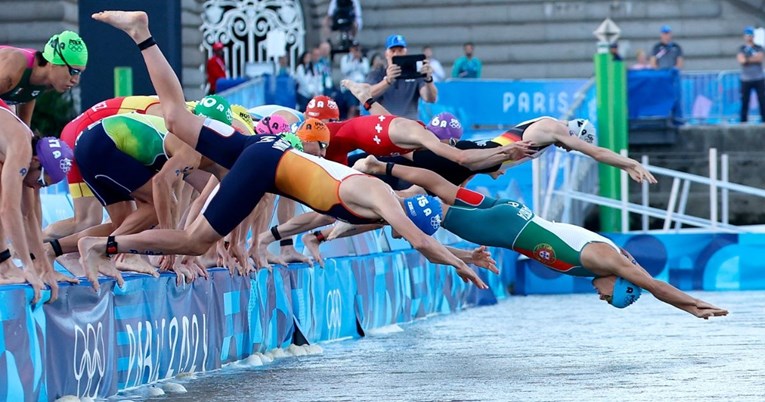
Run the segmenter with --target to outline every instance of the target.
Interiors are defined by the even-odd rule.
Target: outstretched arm
[[[395,196],[390,192],[390,188],[378,181],[381,186],[369,186],[363,190],[366,200],[373,200],[368,207],[381,217],[397,232],[409,242],[432,263],[450,265],[456,268],[458,274],[464,282],[472,282],[480,289],[488,289],[487,285],[461,260],[448,251],[445,247],[432,237],[425,234],[407,217]]]
[[[658,182],[651,173],[637,161],[620,155],[608,149],[596,146],[588,143],[578,138],[568,135],[556,136],[556,140],[562,143],[570,149],[579,151],[591,157],[601,163],[604,163],[626,171],[632,179],[639,183],[644,181],[653,184]]]
[[[357,162],[352,168],[366,173],[378,175],[388,174],[424,188],[436,195],[444,202],[453,206],[459,188],[436,173],[425,169],[401,165],[390,162],[387,164],[379,161],[375,157],[370,155],[366,158]],[[388,164],[392,166],[389,172],[386,172]]]
[[[714,316],[723,316],[728,314],[727,310],[721,309],[689,295],[681,291],[668,283],[654,279],[646,270],[639,265],[629,253],[623,250],[624,255],[617,252],[610,246],[603,243],[593,243],[585,248],[582,254],[582,262],[585,267],[592,268],[596,272],[603,272],[619,276],[650,292],[658,299],[677,308],[687,312],[697,317],[707,319]]]
[[[467,250],[446,246],[446,249],[458,258],[467,264],[473,264],[479,267],[485,268],[496,274],[500,274],[496,266],[496,261],[492,258],[490,253],[486,250],[486,246],[480,246],[472,250]]]

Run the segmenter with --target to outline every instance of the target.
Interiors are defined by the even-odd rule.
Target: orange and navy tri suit
[[[346,166],[295,150],[282,137],[267,135],[247,136],[235,131],[232,127],[206,118],[197,143],[197,151],[222,166],[230,170],[210,200],[203,214],[215,231],[222,236],[226,235],[249,215],[265,193],[279,194],[305,204],[314,210],[350,223],[372,223],[380,220],[357,216],[344,205],[339,195],[340,184],[349,177],[363,174]]]
[[[119,97],[100,102],[96,104],[81,114],[66,125],[61,133],[61,139],[66,143],[74,150],[77,139],[83,131],[93,124],[107,117],[119,114],[135,112],[143,115],[149,107],[159,103],[158,97],[144,96],[131,96],[129,97]],[[73,160],[70,171],[67,175],[71,197],[74,198],[94,196],[91,190],[85,183],[76,160]]]
[[[407,149],[396,146],[389,137],[389,124],[398,116],[386,115],[373,115],[353,118],[345,121],[327,123],[330,133],[330,142],[326,152],[326,159],[347,165],[349,152],[359,149],[371,155],[381,157],[401,155],[412,151],[412,149]]]

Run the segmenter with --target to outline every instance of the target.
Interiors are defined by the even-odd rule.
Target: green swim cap
[[[194,114],[204,116],[224,123],[230,125],[233,118],[230,103],[223,97],[216,95],[208,95],[201,99],[194,108]]]
[[[303,151],[303,145],[301,139],[295,134],[291,132],[288,132],[280,134],[281,138],[282,138],[288,142],[294,148],[300,151]]]
[[[86,44],[78,34],[72,31],[66,31],[52,36],[44,47],[43,56],[49,63],[56,65],[64,65],[67,63],[71,66],[86,66],[88,59],[88,52]],[[59,51],[54,50],[54,46],[57,46]]]

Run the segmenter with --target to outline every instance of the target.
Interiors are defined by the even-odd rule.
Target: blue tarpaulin
[[[674,69],[667,70],[631,70],[627,72],[628,110],[629,119],[654,118],[680,118],[680,97],[681,91],[679,70]]]

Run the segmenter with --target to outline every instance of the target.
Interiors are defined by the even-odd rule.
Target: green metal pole
[[[613,83],[613,57],[609,52],[608,43],[601,41],[598,45],[598,51],[594,58],[595,67],[598,125],[598,145],[617,152],[616,147],[614,116],[614,99],[615,93]],[[599,170],[599,187],[601,196],[618,200],[619,193],[618,172],[616,168],[600,163]],[[619,222],[620,214],[618,210],[601,206],[600,213],[601,230],[605,232],[614,232],[619,230]]]
[[[616,61],[612,61],[612,80],[613,96],[611,100],[613,105],[613,122],[614,130],[613,139],[614,151],[618,153],[622,150],[628,150],[628,116],[627,103],[626,74],[624,62],[620,60]],[[620,171],[613,167],[615,186],[615,199],[621,199],[621,188]],[[621,222],[622,218],[621,213],[617,212],[618,216],[615,217],[615,221],[620,225],[614,230],[621,230]]]
[[[114,91],[115,97],[129,96],[133,96],[133,90],[132,67],[114,67]]]

